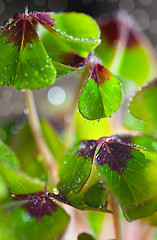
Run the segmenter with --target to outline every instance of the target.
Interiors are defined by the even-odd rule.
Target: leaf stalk
[[[38,149],[39,154],[40,154],[43,156],[45,165],[46,165],[54,181],[56,182],[58,181],[57,174],[57,165],[55,161],[54,157],[50,151],[46,143],[42,134],[40,122],[37,111],[33,95],[33,92],[30,90],[26,89],[24,93],[25,93],[25,103],[28,110],[28,119],[30,126],[35,142]]]

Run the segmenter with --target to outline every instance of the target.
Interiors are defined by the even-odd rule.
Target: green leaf
[[[90,235],[86,233],[82,233],[78,236],[78,240],[94,240],[94,238]]]
[[[77,71],[80,69],[77,70],[76,68],[63,64],[60,63],[55,61],[52,61],[53,64],[56,70],[57,74],[57,78],[58,78],[65,75],[72,73],[71,72]]]
[[[39,192],[43,190],[45,188],[45,184],[38,179],[36,178],[32,178],[20,171],[16,171],[9,166],[10,165],[3,163],[0,159],[0,173],[8,185],[10,189],[11,192],[16,195],[17,194],[27,194],[35,192]]]
[[[0,142],[0,161],[2,161],[10,165],[13,169],[18,170],[19,170],[20,167],[19,160],[12,150],[2,142]],[[8,187],[6,183],[2,177],[0,175],[0,200],[6,197],[8,193]]]
[[[20,208],[15,210],[10,214],[8,215],[4,214],[6,213],[0,215],[1,224],[0,227],[1,235],[1,239],[6,239],[19,240],[23,239],[28,240],[32,239],[35,240],[55,240],[57,236],[58,236],[63,232],[67,225],[69,221],[69,217],[66,213],[62,208],[58,206],[57,211],[53,212],[51,216],[44,216],[41,221],[37,223],[37,222],[36,218],[29,216],[25,209]]]
[[[157,80],[154,80],[144,87],[138,92],[136,94],[133,98],[132,102],[130,104],[130,111],[133,116],[145,122],[148,127],[148,132],[154,132],[154,134],[156,134],[157,126],[157,114],[156,110],[157,94]]]
[[[146,135],[134,135],[136,136],[128,135],[123,135],[119,138],[123,141],[122,142],[133,145],[138,147],[143,148],[152,152],[153,152],[157,153],[157,140],[154,138],[150,136]]]
[[[0,28],[0,47],[1,51],[0,58],[0,86],[8,85],[12,85],[17,89],[23,89],[27,88],[32,89],[38,89],[53,84],[56,77],[56,69],[57,71],[57,77],[64,75],[72,71],[76,70],[77,65],[81,66],[84,59],[89,53],[93,49],[100,43],[99,34],[99,29],[95,21],[90,17],[84,14],[78,13],[55,13],[35,12],[31,13],[15,14],[8,24]],[[36,30],[35,31],[38,22],[38,32],[41,38],[42,42],[40,40]],[[73,64],[70,66],[65,66]]]
[[[157,167],[157,156],[156,154],[143,149],[131,146],[124,143],[121,137],[113,137],[111,138],[102,138],[98,140],[98,150],[96,150],[95,159],[97,166],[99,170],[106,182],[111,191],[114,195],[120,204],[122,208],[124,214],[127,220],[131,221],[151,214],[157,210],[157,194],[156,185],[157,179],[156,175]],[[147,211],[144,210],[147,206]]]
[[[17,89],[23,89],[27,88],[32,89],[36,88],[37,89],[51,85],[54,82],[56,74],[55,69],[48,56],[35,30],[34,26],[35,22],[40,21],[35,18],[39,14],[31,13],[28,18],[25,14],[16,14],[13,18],[10,24],[1,29],[0,34],[0,81],[0,86],[9,85],[13,85]],[[43,20],[45,16],[43,13]],[[33,18],[34,22],[31,22]]]
[[[27,122],[21,122],[17,124],[16,125],[16,129],[18,129],[18,133],[14,135],[12,134],[7,142],[14,151],[20,160],[20,164],[21,166],[20,170],[25,173],[29,175],[31,177],[38,178],[42,181],[46,181],[47,179],[47,171],[45,167],[43,162],[43,158],[38,155],[38,151],[30,130],[30,128]],[[26,145],[27,142],[27,147]]]
[[[107,207],[107,190],[104,185],[100,182],[97,182],[91,186],[87,182],[87,186],[83,186],[85,187],[78,193],[73,193],[73,192],[66,195],[67,203],[67,204],[81,210],[91,210],[95,211],[112,213],[112,211],[108,210]]]
[[[154,50],[146,37],[139,28],[132,17],[127,14],[123,12],[118,11],[109,16],[101,16],[97,21],[101,31],[101,36],[102,42],[100,46],[96,50],[97,56],[101,59],[103,64],[112,71],[116,74],[120,74],[124,79],[133,81],[138,87],[145,83],[151,80],[156,76],[156,58],[154,52]]]
[[[84,195],[84,202],[90,206],[97,208],[99,208],[104,205],[104,200],[107,196],[107,190],[102,183],[99,182],[95,184],[88,189],[86,191]]]
[[[47,52],[49,56],[52,60],[52,62],[56,69],[57,73],[57,77],[64,75],[77,70],[85,65],[85,59],[91,51],[99,45],[100,41],[99,37],[100,33],[98,26],[94,20],[90,16],[80,13],[70,12],[72,13],[54,13],[50,16],[55,20],[55,24],[53,28],[50,32],[40,25],[38,25],[37,31]]]
[[[19,160],[13,151],[6,145],[2,142],[0,142],[0,161],[2,161],[10,165],[13,169],[18,170],[20,169]]]
[[[99,40],[100,33],[99,28],[95,21],[89,16],[85,14],[81,13],[72,12],[70,13],[52,13],[51,16],[54,20],[55,24],[52,31],[53,35],[39,26],[38,31],[40,37],[43,43],[45,48],[48,52],[49,56],[54,60],[58,62],[64,63],[63,58],[64,60],[65,53],[76,53],[84,59],[89,53],[89,52],[100,44],[100,38]]]
[[[86,142],[88,141],[82,141],[82,142],[69,151],[65,157],[59,173],[60,181],[58,185],[59,192],[62,193],[66,194],[72,191],[73,192],[77,192],[81,190],[81,189],[85,184],[88,179],[91,172],[92,163],[93,153],[95,147],[94,145],[95,141],[89,141],[89,143]],[[87,155],[86,154],[86,149],[87,149],[90,148],[91,152]]]
[[[62,35],[64,36],[64,42],[70,46],[73,49],[81,56],[83,57],[83,58],[87,56],[91,50],[97,46],[100,42],[99,38],[100,34],[100,32],[98,26],[94,20],[89,16],[83,13],[78,13],[73,12],[69,13],[58,13],[52,14],[52,18],[56,19],[55,20],[55,24],[54,29]],[[71,41],[68,40],[70,39]]]
[[[136,219],[138,219],[142,217],[149,216],[157,210],[157,199],[155,198],[144,202],[142,202],[134,206],[128,207],[128,208],[123,210],[123,213],[126,218],[128,221],[132,221]]]
[[[146,133],[150,135],[151,134],[152,136],[157,137],[156,131],[155,133],[152,128],[151,130],[149,126],[146,122],[145,122],[141,120],[136,118],[129,112],[124,112],[123,121],[124,126],[128,129],[131,130],[140,131],[138,132]]]
[[[50,125],[46,120],[42,120],[41,122],[40,120],[43,135],[48,146],[53,155],[54,155],[55,159],[59,161],[59,160],[63,153],[63,145],[59,138],[58,137],[56,133]]]
[[[3,178],[0,176],[0,202],[4,199],[6,198],[9,193],[9,190],[7,185]]]
[[[151,225],[156,227],[157,225],[157,212],[156,212],[150,216],[145,219],[150,222]],[[155,240],[155,238],[153,239]]]
[[[89,140],[91,141],[84,141],[80,142],[79,149],[76,145],[77,152],[76,152],[74,157],[74,161],[78,161],[76,156],[78,155],[83,158],[84,158],[84,162],[82,166],[83,171],[78,173],[79,176],[74,178],[74,176],[71,176],[72,180],[67,181],[67,177],[66,175],[66,179],[62,178],[58,186],[59,192],[59,194],[52,193],[52,197],[53,197],[58,200],[69,205],[81,210],[91,210],[95,211],[112,213],[112,211],[111,211],[106,208],[107,206],[107,193],[106,185],[104,185],[101,181],[100,175],[94,163],[91,170],[91,166],[88,166],[88,159],[93,159],[95,148],[96,148],[95,141]],[[82,177],[80,183],[80,189],[75,189],[78,188],[78,184],[77,180],[80,176],[82,173]],[[70,171],[70,166],[68,170],[68,168],[64,169],[64,172],[62,172],[63,176],[69,171]],[[78,170],[80,171],[80,169],[77,169],[79,163],[75,163],[76,169],[74,173]],[[87,162],[88,169],[85,169],[84,167],[86,160]],[[71,167],[73,170],[73,166],[71,162]],[[70,172],[69,179],[71,174]]]
[[[0,150],[1,154],[0,159],[0,174],[6,182],[8,185],[10,189],[13,194],[27,194],[35,192],[39,192],[43,190],[45,188],[45,184],[38,179],[32,178],[20,171],[19,168],[18,158],[16,156],[6,145],[1,142],[0,143]]]
[[[121,86],[117,78],[103,66],[99,64],[93,64],[93,67],[90,76],[85,84],[80,96],[78,104],[79,110],[83,117],[87,119],[92,120],[108,117],[112,115],[120,107],[122,99],[122,93]]]

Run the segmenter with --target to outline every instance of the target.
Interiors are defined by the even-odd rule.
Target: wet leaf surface
[[[39,218],[33,217],[23,208],[18,208],[13,211],[8,215],[6,215],[6,209],[0,209],[0,217],[1,223],[0,227],[1,235],[2,239],[8,239],[19,240],[23,239],[27,240],[31,239],[38,240],[55,240],[56,238],[60,238],[60,236],[65,229],[69,221],[69,217],[65,211],[59,206],[55,207],[54,208],[55,204],[54,202],[53,209],[52,214],[49,214],[49,208],[50,204],[52,206],[49,200],[45,199],[47,204],[48,210],[47,214],[41,217],[39,222]],[[30,203],[28,207],[28,202],[24,200],[13,202],[13,203],[17,204],[22,201],[24,205],[24,202],[27,206],[27,210],[29,209],[33,214],[36,213],[38,217],[42,212],[43,214],[43,209],[42,209],[41,213],[36,211],[41,204],[40,200],[38,198],[37,209],[35,206],[35,201],[32,201],[33,204],[31,209]],[[44,196],[43,195],[42,200],[43,201],[44,200]],[[33,195],[30,198],[32,199]],[[34,213],[33,211],[35,208]]]
[[[80,95],[78,106],[79,110],[83,117],[87,119],[92,120],[109,117],[110,116],[120,107],[122,99],[122,91],[121,86],[117,77],[115,76],[108,70],[105,67],[98,63],[93,63],[87,80]]]
[[[89,16],[82,13],[77,13],[74,12],[70,13],[51,13],[51,17],[55,19],[55,25],[52,32],[46,31],[42,26],[38,26],[38,33],[42,42],[56,69],[57,73],[57,77],[64,75],[73,71],[75,71],[82,67],[86,64],[86,58],[90,52],[92,50],[97,47],[100,43],[100,38],[99,40],[100,32],[98,26],[94,20]]]
[[[28,121],[19,121],[18,125],[17,123],[16,123],[16,127],[18,132],[14,135],[15,134],[10,135],[6,143],[12,148],[18,157],[19,158],[20,166],[20,170],[25,173],[31,177],[35,178],[39,178],[42,182],[47,180],[47,171],[43,163],[43,158],[38,156],[38,151],[36,147],[36,145],[29,126],[27,122]],[[10,128],[14,125],[13,124]]]
[[[94,155],[95,143],[95,141],[83,141],[78,145],[77,145],[65,155],[64,160],[65,161],[61,164],[61,168],[59,173],[60,181],[58,185],[58,188],[60,192],[66,194],[72,191],[75,192],[80,191],[87,181],[91,171],[92,163]]]
[[[27,13],[15,14],[11,20],[5,24],[5,26],[0,28],[0,48],[1,52],[0,57],[0,86],[8,85],[12,85],[17,89],[37,89],[48,86],[54,83],[56,76],[56,69],[57,71],[57,77],[64,75],[77,69],[75,68],[84,66],[84,58],[86,58],[91,50],[95,48],[100,43],[99,34],[99,29],[95,21],[90,17],[84,14],[74,13],[57,13],[39,12]],[[88,25],[77,23],[81,20],[91,25],[89,29]]]
[[[114,194],[121,206],[124,214],[126,218],[130,221],[153,213],[153,211],[156,211],[156,190],[154,187],[154,185],[157,180],[155,172],[157,168],[156,154],[140,148],[125,143],[126,139],[127,141],[130,139],[119,136],[108,138],[102,138],[98,140],[99,145],[98,151],[96,151],[95,158],[99,170],[106,182],[111,192]],[[147,211],[144,210],[147,206]]]
[[[36,178],[32,178],[26,174],[21,171],[19,166],[18,159],[14,152],[11,151],[6,145],[1,142],[0,145],[1,156],[0,157],[0,174],[6,182],[10,190],[13,194],[27,194],[35,192],[42,191],[43,190],[45,185],[43,182]]]
[[[51,18],[53,18],[55,22],[55,24],[52,31],[53,31],[53,35],[47,34],[49,33],[45,31],[41,33],[39,28],[39,35],[46,49],[47,50],[48,50],[50,54],[49,55],[52,59],[56,61],[56,56],[57,58],[57,62],[62,62],[58,60],[67,53],[67,57],[71,55],[72,57],[76,56],[79,58],[83,58],[87,57],[91,50],[93,49],[100,44],[100,38],[99,40],[100,32],[99,28],[98,26],[94,20],[89,16],[83,13],[80,13],[73,12],[69,13],[51,13]],[[55,30],[55,34],[54,36],[54,32]],[[57,40],[56,42],[56,38],[57,36]],[[51,40],[51,45],[50,43]]]
[[[147,216],[151,214],[157,210],[157,198],[156,200],[157,192],[156,187],[157,179],[156,175],[157,167],[157,154],[141,148],[134,146],[132,141],[136,141],[138,136],[121,135],[117,135],[109,137],[103,137],[95,141],[91,140],[89,141],[85,141],[83,147],[76,151],[83,157],[85,162],[89,157],[93,158],[102,177],[105,181],[107,189],[108,189],[113,193],[120,205],[123,211],[124,216],[130,221],[143,217]],[[87,196],[90,196],[90,193],[96,187],[96,192],[98,193],[94,201],[94,192],[93,195],[93,200],[95,205],[97,200],[100,204],[100,192],[104,193],[103,192],[102,188],[99,193],[99,184],[91,186],[91,188],[85,190],[88,192],[83,192],[87,185],[79,185],[82,189],[79,193],[81,197],[79,199],[72,186],[67,193],[66,198],[70,203],[71,205],[75,204],[75,207],[82,205],[82,209],[85,208],[86,199],[88,199],[88,205],[91,204]],[[152,139],[144,137],[145,138],[141,138],[141,147],[146,147],[146,145],[149,150]],[[97,211],[101,210],[97,205]],[[77,159],[75,157],[74,161]],[[85,195],[88,193],[89,195]]]
[[[0,86],[9,85],[13,85],[17,89],[23,89],[27,88],[31,89],[45,87],[50,85],[54,82],[56,74],[55,69],[50,60],[35,30],[37,22],[45,26],[49,25],[49,27],[51,23],[51,29],[54,24],[54,20],[50,16],[48,13],[37,13],[23,14],[15,14],[12,19],[10,23],[0,29],[0,41],[1,57],[0,66],[1,64],[0,73]]]
[[[39,222],[42,218],[42,217],[46,215],[51,216],[52,212],[56,212],[57,210],[58,205],[50,198],[49,197],[49,192],[45,190],[45,191],[35,193],[28,195],[17,195],[14,197],[14,201],[19,201],[23,200],[27,202],[25,203],[24,203],[22,207],[26,209],[29,215],[36,218],[38,221]]]
[[[92,185],[88,184],[88,181],[87,183],[81,190],[80,192],[73,192],[65,194],[60,194],[62,193],[57,194],[53,194],[51,195],[53,198],[58,200],[68,205],[81,210],[89,210],[108,213],[113,214],[113,212],[109,209],[107,207],[107,196],[108,192],[105,185],[100,181]]]
[[[9,165],[14,169],[17,170],[21,169],[20,168],[20,162],[18,158],[14,152],[5,144],[1,141],[0,142],[0,160],[7,163]]]

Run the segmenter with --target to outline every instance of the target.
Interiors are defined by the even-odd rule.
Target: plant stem
[[[122,239],[121,232],[120,220],[119,209],[118,204],[116,200],[112,194],[111,195],[110,200],[111,210],[112,210],[114,214],[113,215],[114,224],[115,232],[116,240],[120,240]]]
[[[76,91],[75,97],[70,109],[70,113],[71,119],[69,123],[67,125],[65,131],[65,147],[66,149],[71,147],[72,143],[72,138],[74,131],[74,124],[73,117],[76,107],[80,95],[84,85],[88,77],[89,77],[91,66],[89,63],[84,69],[81,75],[80,81]]]
[[[27,89],[25,91],[25,103],[28,110],[28,119],[33,136],[39,153],[43,156],[45,165],[46,165],[54,181],[57,182],[57,166],[55,160],[46,143],[44,139],[42,134],[40,122],[36,108],[32,91]]]
[[[149,224],[146,228],[145,232],[144,232],[139,240],[147,240],[152,239],[150,237],[153,233],[155,230],[155,228],[150,225]]]
[[[88,223],[84,212],[80,210],[75,209],[68,206],[64,207],[64,208],[70,216],[71,218],[70,222],[66,231],[63,235],[61,239],[62,240],[76,240],[78,235],[83,232],[85,232],[91,234],[91,230]]]

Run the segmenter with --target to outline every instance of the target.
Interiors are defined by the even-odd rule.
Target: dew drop
[[[81,178],[78,178],[78,181],[76,182],[80,183],[81,182]]]
[[[68,37],[72,40],[73,40],[73,37],[71,36]]]
[[[11,129],[11,133],[14,135],[18,134],[19,130],[17,127],[18,126],[12,126]]]
[[[29,112],[28,108],[25,108],[24,110],[24,114],[27,115],[29,114]]]
[[[23,212],[22,215],[22,220],[23,222],[27,222],[31,221],[31,217],[27,214]]]
[[[143,31],[147,29],[149,26],[149,17],[148,13],[144,10],[140,9],[137,9],[132,12],[132,13],[135,18],[137,21],[140,27]]]
[[[152,142],[152,146],[156,148],[154,149],[157,149],[157,142]]]

